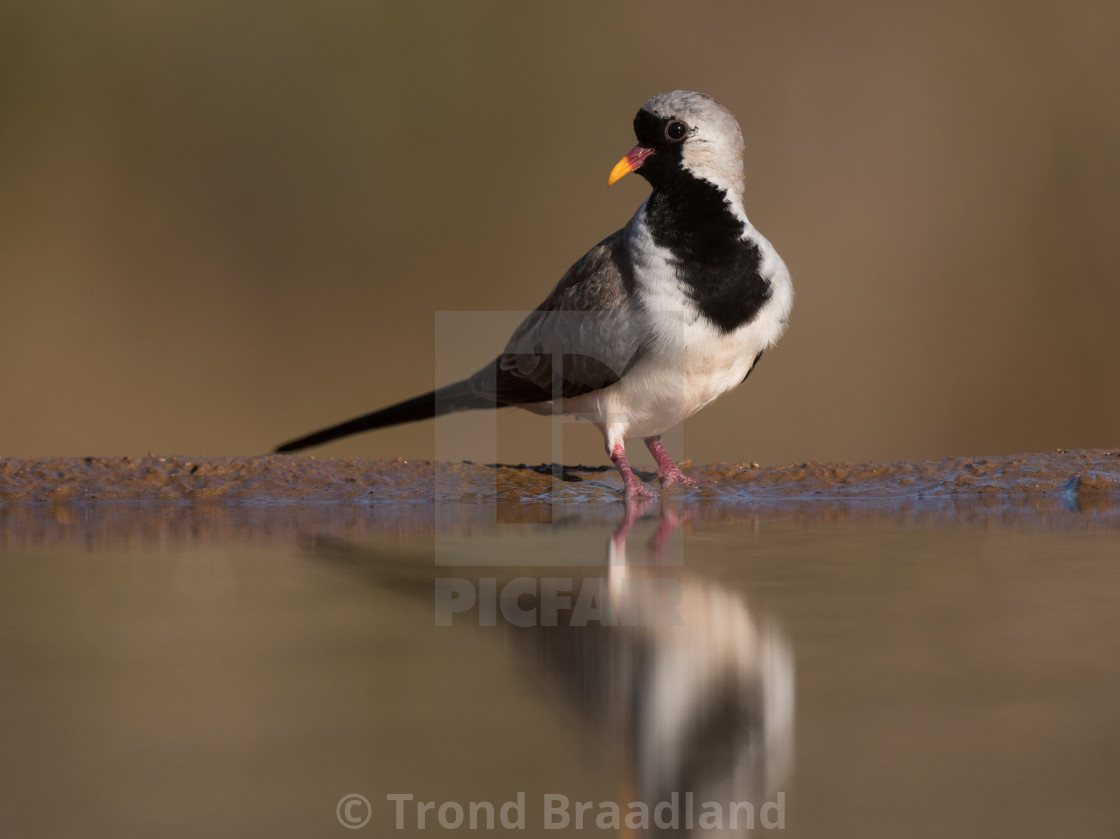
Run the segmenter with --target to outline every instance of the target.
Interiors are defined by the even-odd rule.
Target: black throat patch
[[[709,182],[698,179],[685,172],[678,171],[667,183],[658,184],[647,202],[646,219],[655,242],[670,250],[676,264],[677,276],[704,316],[726,334],[754,320],[772,293],[770,282],[760,274],[761,254],[757,245],[741,239],[746,227],[732,212],[719,188]]]

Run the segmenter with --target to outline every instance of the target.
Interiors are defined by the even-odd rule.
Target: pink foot
[[[624,446],[617,442],[611,450],[610,455],[612,461],[618,470],[624,482],[624,496],[628,501],[634,498],[646,498],[655,497],[655,493],[645,487],[633,472],[625,455]]]
[[[701,486],[704,482],[684,475],[663,446],[659,436],[654,436],[645,439],[646,445],[658,464],[660,482],[663,488],[675,485],[692,486]]]
[[[708,482],[685,475],[674,465],[673,469],[667,473],[661,473],[660,478],[661,484],[663,488],[675,485],[679,485],[691,487],[696,487],[705,485]]]

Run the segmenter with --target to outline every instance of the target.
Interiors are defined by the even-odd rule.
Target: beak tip
[[[627,174],[640,168],[648,157],[653,153],[654,149],[639,145],[633,149],[614,166],[608,178],[608,187]]]
[[[617,163],[611,171],[608,177],[608,186],[612,185],[624,176],[633,170],[629,157],[625,157]]]

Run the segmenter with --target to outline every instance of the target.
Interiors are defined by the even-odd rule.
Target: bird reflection
[[[570,589],[549,606],[548,580],[543,567],[508,569],[508,579],[493,581],[496,592],[518,585],[516,596],[487,611],[481,592],[469,611],[455,609],[455,625],[502,626],[512,634],[520,671],[550,679],[597,733],[595,761],[618,767],[618,788],[611,793],[617,813],[589,813],[584,828],[613,827],[623,836],[742,836],[752,827],[777,827],[785,812],[762,812],[781,791],[792,765],[794,680],[791,648],[775,623],[758,619],[740,594],[692,573],[666,557],[672,535],[691,514],[659,500],[633,499],[608,541],[605,559],[569,555],[579,578],[563,580]],[[406,592],[431,602],[433,581],[438,589],[442,568],[319,540],[315,553],[343,560],[380,587]],[[651,517],[657,523],[645,549],[632,546],[640,522]]]
[[[662,508],[648,546],[649,563],[628,562],[627,548],[633,529],[654,503],[645,499],[631,502],[610,540],[605,576],[612,607],[611,618],[599,624],[573,625],[562,612],[555,626],[516,629],[525,651],[535,656],[542,670],[560,682],[594,725],[602,726],[622,768],[618,798],[622,814],[639,812],[628,805],[643,801],[650,815],[638,830],[620,832],[632,836],[743,835],[760,822],[759,808],[779,790],[791,767],[793,731],[794,681],[791,649],[775,624],[758,621],[738,594],[662,561],[670,538],[688,512]],[[660,827],[651,815],[660,802],[667,802]],[[785,814],[769,812],[770,825]],[[707,803],[709,817],[701,824],[702,808]],[[649,600],[659,601],[650,619]],[[738,806],[732,830],[732,807]]]

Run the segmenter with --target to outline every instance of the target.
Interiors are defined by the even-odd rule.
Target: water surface
[[[495,806],[497,835],[545,835],[546,804],[569,801],[567,834],[620,835],[594,823],[638,800],[657,805],[692,792],[694,829],[704,804],[750,803],[758,832],[805,836],[1117,836],[1120,828],[1115,782],[1120,770],[1120,557],[1113,507],[1051,499],[1029,505],[983,502],[782,502],[730,505],[671,498],[645,509],[626,534],[621,504],[557,504],[535,512],[483,504],[265,505],[17,505],[0,508],[0,770],[5,792],[0,831],[9,836],[414,835],[467,832],[440,828],[481,801]],[[502,828],[501,804],[522,804],[523,829]],[[414,802],[436,802],[420,831]],[[395,832],[396,800],[401,795],[405,829]],[[576,801],[592,802],[576,832]]]

